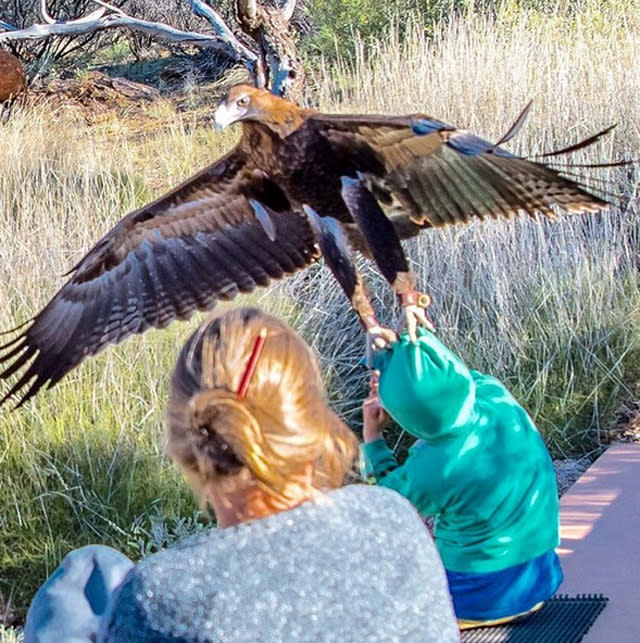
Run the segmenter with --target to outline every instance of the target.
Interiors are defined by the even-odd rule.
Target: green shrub
[[[404,26],[416,22],[422,25],[429,34],[435,22],[445,19],[457,11],[464,9],[468,3],[464,0],[436,0],[432,2],[425,0],[397,0],[393,2],[380,2],[376,0],[313,0],[305,6],[308,21],[312,24],[310,32],[302,41],[301,45],[304,52],[309,56],[319,55],[330,59],[339,56],[352,57],[355,53],[356,42],[353,38],[356,34],[367,43],[375,41],[383,34],[387,32],[392,24],[396,24],[404,35]]]

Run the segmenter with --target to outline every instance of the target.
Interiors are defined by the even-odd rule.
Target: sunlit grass
[[[621,398],[634,394],[633,386],[640,378],[640,299],[637,270],[639,229],[636,170],[611,170],[589,176],[615,194],[622,207],[601,215],[564,218],[554,222],[498,221],[427,233],[407,246],[421,285],[434,296],[432,314],[441,337],[475,366],[505,379],[536,419],[555,455],[593,453],[600,447]],[[0,607],[9,601],[20,614],[36,588],[69,549],[90,542],[108,543],[136,557],[141,553],[140,537],[159,516],[192,516],[196,505],[177,471],[163,457],[163,418],[168,376],[182,343],[203,316],[197,315],[191,321],[137,337],[90,360],[17,412],[0,411]],[[581,12],[547,20],[510,4],[492,20],[469,17],[443,28],[430,40],[416,26],[402,42],[393,32],[354,60],[328,68],[316,80],[322,109],[394,113],[422,111],[496,140],[530,98],[536,100],[528,123],[509,149],[521,153],[535,153],[572,142],[612,123],[619,123],[612,136],[575,158],[576,162],[638,156],[640,112],[640,4],[636,1],[624,4],[586,2]],[[168,104],[154,107],[152,125],[123,119],[90,127],[73,113],[44,105],[18,110],[0,124],[0,329],[12,328],[32,316],[63,282],[62,274],[123,215],[162,193],[229,149],[238,133],[219,135],[188,114],[178,115]],[[355,427],[366,380],[358,362],[363,352],[363,336],[340,291],[321,265],[239,303],[256,302],[292,322],[318,352],[334,405]],[[388,289],[367,262],[361,263],[384,321],[391,321],[393,305]]]
[[[15,630],[11,628],[4,629],[0,625],[0,643],[20,643],[23,639],[21,634]]]

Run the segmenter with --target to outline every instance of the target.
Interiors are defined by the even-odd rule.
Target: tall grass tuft
[[[502,377],[533,414],[555,456],[594,454],[604,441],[620,399],[638,394],[640,341],[638,174],[634,169],[589,172],[588,181],[612,194],[620,205],[605,214],[563,217],[556,221],[495,221],[427,232],[406,246],[422,287],[433,295],[432,315],[442,338],[476,367]],[[19,412],[0,411],[0,604],[22,614],[37,586],[71,548],[94,541],[110,544],[137,558],[149,550],[141,535],[177,530],[178,516],[192,517],[196,506],[177,472],[163,457],[163,417],[168,375],[183,341],[202,317],[133,339],[83,364],[49,392],[43,392]],[[416,23],[402,40],[394,29],[369,50],[360,45],[356,59],[327,66],[316,79],[318,102],[326,110],[399,113],[422,111],[497,140],[530,97],[536,99],[528,123],[509,149],[530,155],[572,142],[612,123],[619,123],[612,136],[571,159],[580,162],[638,156],[639,130],[640,3],[582,1],[580,11],[561,11],[551,16],[509,3],[499,6],[493,18],[472,16],[449,23],[428,39]],[[12,328],[34,314],[63,282],[61,275],[118,219],[221,155],[233,142],[234,133],[221,137],[164,107],[158,107],[158,128],[134,129],[126,119],[93,129],[73,113],[43,105],[15,111],[0,124],[0,329]],[[237,303],[257,303],[294,323],[318,353],[335,408],[356,428],[367,376],[358,365],[365,340],[339,289],[322,265]],[[360,263],[384,322],[394,322],[394,305],[387,287],[367,261]]]
[[[0,643],[21,643],[23,639],[21,632],[12,628],[4,628],[0,625]]]

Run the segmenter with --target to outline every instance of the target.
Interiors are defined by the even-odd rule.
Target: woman
[[[203,506],[212,505],[219,527],[190,538],[131,567],[107,601],[98,620],[98,642],[285,641],[411,641],[447,643],[459,640],[442,565],[423,525],[409,503],[393,492],[357,484],[340,488],[356,457],[359,445],[350,431],[329,408],[317,365],[309,348],[291,329],[278,320],[253,309],[235,309],[212,318],[188,339],[172,375],[168,412],[170,455],[181,467]],[[37,628],[27,623],[25,643],[55,640],[37,637]],[[44,611],[37,603],[47,602],[46,591],[34,600],[28,621]]]

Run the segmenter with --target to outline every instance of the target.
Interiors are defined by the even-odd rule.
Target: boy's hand
[[[363,403],[363,438],[365,442],[371,442],[383,438],[383,428],[390,422],[390,417],[380,404],[378,392],[379,371],[374,371],[371,378],[370,385],[370,393]]]

